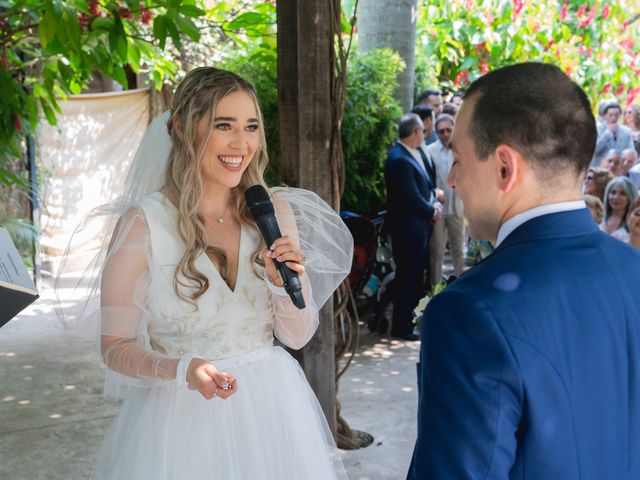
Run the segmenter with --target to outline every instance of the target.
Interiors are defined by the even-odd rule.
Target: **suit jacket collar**
[[[427,172],[425,163],[424,165],[421,160],[417,159],[405,144],[398,140],[395,145],[399,148],[401,148],[403,152],[405,152],[408,157],[413,160],[414,164],[423,176],[428,183],[430,183]],[[420,150],[416,150],[416,153],[420,154]],[[421,161],[422,165],[419,163]]]
[[[593,234],[600,231],[593,218],[588,208],[547,214],[539,216],[527,221],[518,227],[506,237],[496,250],[497,252],[508,246],[522,241],[526,241],[559,238],[565,238]]]

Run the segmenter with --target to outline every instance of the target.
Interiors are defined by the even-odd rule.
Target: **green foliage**
[[[480,75],[501,66],[524,61],[539,61],[555,63],[583,87],[594,103],[603,96],[616,95],[622,102],[631,103],[640,95],[640,67],[639,46],[640,23],[632,21],[640,11],[636,0],[619,0],[615,2],[602,0],[422,0],[419,2],[416,58],[421,58],[442,87],[455,90],[463,88]]]
[[[396,136],[396,124],[402,113],[399,103],[393,96],[397,74],[406,67],[398,54],[389,49],[380,49],[364,54],[353,51],[347,67],[347,87],[345,112],[342,127],[342,140],[346,172],[345,191],[342,202],[342,208],[368,213],[374,212],[381,208],[386,197],[384,181],[384,164],[388,151]]]
[[[146,73],[157,89],[165,82],[175,80],[180,65],[176,60],[189,42],[205,43],[211,39],[214,30],[228,42],[233,38],[240,42],[250,35],[262,35],[264,30],[275,23],[275,7],[270,3],[258,2],[183,0],[0,0],[0,128],[0,165],[10,157],[19,157],[24,137],[34,135],[42,113],[51,125],[56,125],[56,114],[60,112],[58,102],[71,94],[79,94],[88,84],[96,70],[128,88],[127,70]],[[211,56],[206,57],[209,64]]]

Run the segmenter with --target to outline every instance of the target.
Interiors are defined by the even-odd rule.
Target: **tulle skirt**
[[[94,479],[136,480],[140,479],[175,480],[223,479],[228,480],[326,480],[347,478],[321,409],[297,362],[281,348],[268,346],[233,359],[214,362],[216,368],[234,374],[238,382],[238,392],[226,400],[215,398],[207,401],[198,392],[182,388],[159,387],[135,390],[126,399],[102,444],[93,475]]]

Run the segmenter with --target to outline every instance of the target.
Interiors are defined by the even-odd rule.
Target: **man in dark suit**
[[[394,259],[396,263],[396,270],[392,293],[393,303],[392,336],[408,340],[417,340],[418,336],[413,331],[413,311],[423,290],[424,259],[426,258],[428,241],[432,222],[438,220],[440,213],[439,207],[430,200],[432,188],[427,176],[426,168],[417,149],[424,139],[423,124],[419,116],[410,112],[402,117],[399,123],[399,139],[389,152],[385,166],[385,177],[387,189],[387,202]]]
[[[632,480],[640,476],[640,252],[599,231],[581,199],[580,186],[595,149],[597,128],[585,93],[554,65],[527,63],[495,70],[470,85],[451,141],[455,159],[447,182],[461,194],[472,237],[497,242],[496,251],[430,300],[421,325],[421,349],[418,378],[419,390],[418,435],[408,479],[493,479]]]

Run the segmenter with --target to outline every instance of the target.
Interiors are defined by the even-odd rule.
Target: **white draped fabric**
[[[58,116],[58,125],[52,126],[45,122],[40,126],[38,151],[45,182],[41,193],[42,209],[41,221],[43,232],[40,240],[44,263],[49,262],[54,273],[57,267],[57,259],[64,251],[75,228],[90,210],[97,206],[113,201],[121,194],[125,178],[139,144],[150,120],[150,101],[148,88],[130,91],[70,96],[67,101],[61,103],[62,114]],[[93,227],[97,231],[85,231],[83,239],[75,239],[83,244],[83,258],[70,259],[72,267],[75,262],[81,268],[88,252],[94,244],[100,226],[96,223]]]

